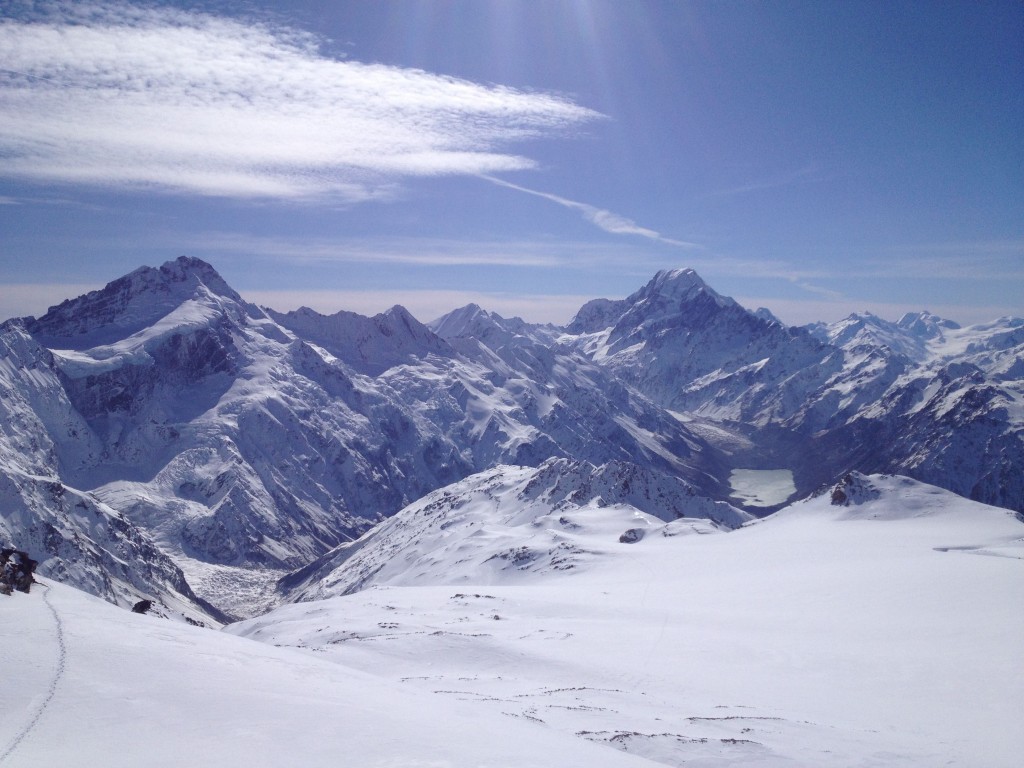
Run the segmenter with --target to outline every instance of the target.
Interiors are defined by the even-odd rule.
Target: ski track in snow
[[[50,589],[48,585],[38,583],[43,589],[43,599],[53,618],[58,651],[55,672],[47,688],[45,696],[28,722],[0,755],[0,763],[4,763],[16,750],[25,738],[29,736],[38,724],[55,695],[60,682],[65,675],[67,654],[63,623],[57,611],[50,600]]]

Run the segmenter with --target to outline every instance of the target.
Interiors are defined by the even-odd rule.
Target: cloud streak
[[[654,230],[640,226],[632,220],[610,211],[587,204],[519,185],[482,173],[480,177],[499,186],[525,193],[547,200],[580,213],[584,219],[601,229],[612,234],[637,236],[674,246],[689,249],[697,249],[703,247],[698,244],[666,237]]]
[[[461,174],[478,175],[535,167],[533,159],[507,150],[511,145],[551,135],[563,135],[600,115],[559,96],[475,83],[416,70],[336,59],[320,54],[316,38],[293,29],[172,9],[105,2],[56,2],[27,17],[0,19],[0,137],[1,175],[39,182],[61,182],[217,196],[295,199],[333,197],[350,203],[389,196],[396,180],[408,177]]]
[[[729,197],[776,189],[797,184],[810,183],[819,180],[820,174],[815,166],[807,166],[788,173],[771,178],[762,179],[733,187],[711,191],[702,196],[706,198],[723,197]]]
[[[569,265],[568,259],[560,253],[564,246],[554,249],[548,244],[537,242],[506,242],[439,240],[424,238],[399,238],[339,240],[335,238],[298,238],[255,236],[226,232],[205,232],[194,237],[175,241],[192,253],[230,255],[285,261],[296,264],[329,263],[366,263],[420,266],[509,266],[539,268],[555,268]]]

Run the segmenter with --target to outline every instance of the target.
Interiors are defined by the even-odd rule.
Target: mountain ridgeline
[[[751,312],[707,286],[692,270],[664,271],[627,299],[590,301],[565,328],[507,319],[471,304],[425,326],[399,306],[370,319],[347,311],[326,317],[306,308],[284,314],[246,302],[202,260],[183,257],[157,268],[143,267],[95,292],[62,303],[42,317],[7,320],[0,329],[0,540],[40,560],[38,571],[126,606],[145,597],[194,620],[222,620],[244,600],[227,600],[218,586],[225,572],[249,574],[250,579],[298,584],[371,528],[434,491],[506,465],[542,470],[547,485],[558,488],[557,473],[577,478],[564,502],[579,506],[637,497],[631,488],[672,488],[646,498],[646,514],[736,523],[779,506],[741,507],[729,480],[735,470],[788,470],[800,496],[851,471],[903,474],[988,504],[1024,511],[1024,319],[1007,318],[967,328],[921,312],[892,323],[868,314],[802,328],[787,327],[765,311]]]

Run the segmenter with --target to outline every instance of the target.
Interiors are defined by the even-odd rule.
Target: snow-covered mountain
[[[714,521],[715,503],[732,502],[762,514],[851,470],[903,473],[1012,510],[1024,510],[1024,321],[1010,318],[966,329],[922,312],[893,323],[863,314],[829,326],[789,329],[765,311],[752,312],[713,291],[691,270],[666,271],[626,299],[590,301],[566,328],[534,325],[469,305],[424,326],[400,306],[370,319],[346,311],[327,317],[307,309],[282,314],[247,303],[205,262],[183,257],[157,268],[145,267],[35,318],[14,319],[0,326],[0,538],[40,559],[40,574],[59,578],[124,605],[145,597],[191,618],[251,615],[275,600],[273,585],[283,574],[308,567],[318,574],[371,527],[444,487],[471,477],[470,490],[502,473],[545,471],[588,503],[625,504],[664,520],[680,497]],[[793,490],[758,506],[732,484],[760,469],[786,475]],[[665,499],[647,507],[600,485],[600,474],[625,473],[665,492]]]
[[[790,328],[745,309],[731,299],[715,293],[692,269],[659,272],[647,285],[621,302],[596,303],[585,305],[567,328],[565,340],[664,407],[678,411],[699,413],[708,417],[758,424],[788,416],[800,403],[806,379],[821,373],[816,368],[829,361],[833,350],[800,329]]]
[[[805,492],[851,469],[875,472],[901,472],[984,502],[1024,511],[1024,320],[1010,317],[965,329],[928,313],[910,313],[894,324],[865,313],[832,324],[790,329],[760,313],[752,313],[713,291],[691,269],[660,272],[649,284],[623,301],[598,300],[583,307],[562,339],[664,407],[731,426],[755,447],[743,454],[747,461],[773,461],[792,470]]]
[[[923,350],[916,364],[892,363],[876,398],[863,403],[819,443],[843,462],[866,471],[895,471],[952,490],[960,495],[1020,511],[1024,508],[1024,424],[1024,319],[1009,318],[968,328],[923,320],[918,316],[906,316],[898,325],[922,341]]]
[[[306,310],[282,316],[246,303],[205,263],[184,257],[157,269],[143,268],[97,291],[56,307],[41,318],[10,321],[3,327],[5,407],[3,457],[11,468],[5,480],[24,473],[78,493],[88,503],[121,516],[179,567],[198,594],[233,612],[252,612],[252,593],[278,573],[304,565],[434,489],[500,463],[535,465],[555,456],[595,462],[630,461],[691,480],[706,492],[722,494],[714,456],[688,428],[595,366],[534,346],[503,357],[480,346],[464,355],[398,307],[374,319],[343,313],[328,318]],[[122,557],[134,574],[127,585],[102,589],[67,566],[82,557],[62,554],[72,539],[104,561],[121,556],[73,516],[58,541],[35,532],[53,509],[47,497],[17,492],[4,512],[5,539],[36,554],[42,575],[68,572],[70,582],[124,603],[144,597],[162,600],[167,589],[143,573],[155,560],[136,570],[133,556]]]

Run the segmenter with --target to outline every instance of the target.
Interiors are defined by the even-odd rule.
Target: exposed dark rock
[[[133,606],[132,611],[134,613],[145,614],[151,609],[153,604],[151,600],[145,599],[139,601]]]
[[[868,478],[858,472],[846,473],[832,491],[831,498],[831,504],[837,506],[859,505],[865,502],[876,499],[880,496],[880,492],[873,486]]]
[[[0,551],[0,593],[10,594],[12,590],[29,593],[31,585],[34,581],[33,574],[38,563],[25,552],[11,548],[5,548]]]
[[[645,533],[644,529],[632,528],[625,531],[619,538],[619,542],[630,544],[638,542],[644,537]]]

